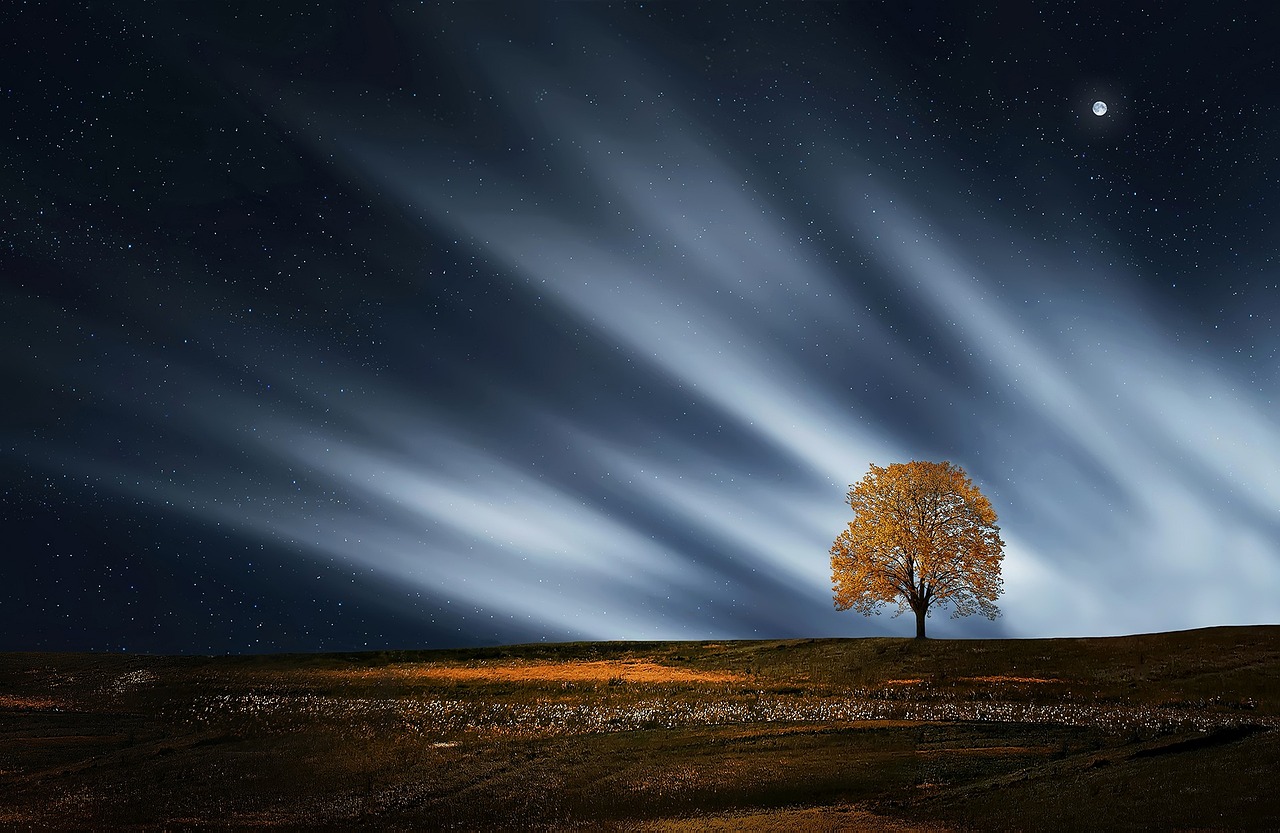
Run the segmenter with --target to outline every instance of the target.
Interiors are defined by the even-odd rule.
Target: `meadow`
[[[1224,628],[1104,639],[1004,640],[835,639],[768,641],[543,644],[462,650],[228,657],[163,657],[86,654],[0,654],[0,826],[41,828],[159,828],[410,829],[800,830],[1280,828],[1280,798],[1273,786],[1280,759],[1280,626]]]

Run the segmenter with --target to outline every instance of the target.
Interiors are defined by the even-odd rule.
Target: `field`
[[[1280,627],[1243,627],[1103,639],[975,641],[877,639],[660,643],[579,643],[445,651],[203,658],[65,654],[0,654],[0,828],[140,828],[236,827],[420,829],[795,830],[1280,828]]]

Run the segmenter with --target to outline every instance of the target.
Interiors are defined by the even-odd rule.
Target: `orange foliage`
[[[917,616],[917,637],[924,637],[924,618],[934,606],[952,605],[954,617],[978,613],[993,619],[1000,614],[994,602],[1002,591],[1001,566],[1004,551],[993,508],[960,467],[944,463],[915,461],[883,467],[874,465],[859,483],[850,487],[847,500],[856,515],[830,549],[835,607],[871,615],[888,603],[896,603],[899,614],[910,608]]]

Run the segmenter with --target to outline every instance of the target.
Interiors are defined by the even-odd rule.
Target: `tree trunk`
[[[922,607],[915,610],[916,618],[916,639],[926,639],[925,623],[925,619],[927,608]]]

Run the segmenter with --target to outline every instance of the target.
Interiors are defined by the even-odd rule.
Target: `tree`
[[[830,548],[835,608],[842,610],[852,609],[869,616],[888,603],[897,602],[897,616],[909,609],[916,615],[916,639],[925,639],[925,619],[932,607],[953,606],[953,618],[979,613],[992,620],[1000,614],[994,602],[1002,591],[1003,544],[991,504],[960,467],[948,463],[914,461],[881,467],[874,465],[859,483],[852,485],[846,499],[856,515]]]

